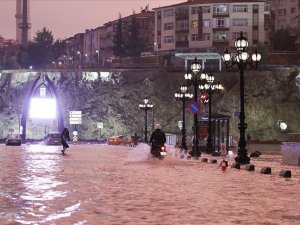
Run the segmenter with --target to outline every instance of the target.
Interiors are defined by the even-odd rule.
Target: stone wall
[[[174,94],[180,87],[184,80],[184,74],[180,73],[159,71],[133,71],[116,70],[109,73],[95,73],[76,71],[61,71],[55,72],[35,71],[3,71],[0,83],[0,139],[5,137],[11,130],[18,131],[24,103],[35,78],[40,74],[47,75],[55,86],[58,96],[65,126],[70,128],[71,132],[75,129],[74,125],[69,125],[68,115],[70,111],[82,111],[82,125],[77,125],[80,139],[94,139],[99,138],[98,122],[104,122],[104,127],[101,131],[103,138],[119,134],[130,136],[136,132],[143,137],[144,121],[144,112],[139,110],[139,105],[146,96],[154,103],[153,111],[148,112],[149,133],[152,129],[154,122],[159,122],[166,132],[179,133],[178,121],[182,119],[182,103],[175,100]],[[245,102],[246,122],[248,126],[246,131],[253,139],[266,140],[287,140],[287,132],[300,132],[300,122],[299,118],[300,112],[300,93],[296,86],[295,81],[298,71],[293,69],[291,70],[263,71],[256,71],[248,70],[245,74]],[[215,75],[217,81],[221,81],[225,89],[222,93],[213,95],[212,112],[231,116],[230,123],[230,134],[237,140],[239,135],[238,126],[239,121],[235,113],[239,108],[239,72],[220,72]],[[27,137],[41,140],[47,132],[58,130],[54,121],[39,121],[32,119],[27,119]],[[193,116],[187,109],[186,114],[186,126],[188,133],[192,133]],[[283,133],[277,127],[277,120],[284,120],[288,125],[288,130]],[[107,77],[102,75],[111,74]],[[203,111],[207,110],[207,105]]]

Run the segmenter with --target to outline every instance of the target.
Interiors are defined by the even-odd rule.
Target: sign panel
[[[103,128],[103,124],[104,123],[101,122],[97,123],[97,127],[98,129],[102,129]]]
[[[81,111],[70,111],[69,114],[70,118],[75,117],[73,118],[77,118],[80,117],[81,119],[82,113]]]
[[[198,96],[198,97],[201,102],[206,103],[208,102],[209,98],[209,97],[208,93],[203,93]]]
[[[197,101],[192,101],[188,106],[189,111],[194,114],[196,114],[200,112],[201,108],[201,106],[199,102]]]
[[[80,118],[70,118],[70,124],[82,124],[82,119]]]
[[[183,121],[178,121],[178,126],[181,130],[183,127]]]

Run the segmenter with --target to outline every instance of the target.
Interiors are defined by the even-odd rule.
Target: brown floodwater
[[[271,154],[264,154],[259,158],[252,158],[251,163],[255,165],[256,171],[252,172],[246,171],[243,167],[239,170],[228,167],[226,172],[222,172],[218,165],[210,163],[211,156],[203,154],[200,160],[189,159],[170,146],[168,156],[163,160],[156,159],[149,156],[149,147],[145,145],[135,148],[119,146],[97,145],[88,144],[82,145],[73,145],[67,150],[66,155],[60,155],[61,146],[25,145],[19,146],[10,146],[0,145],[0,224],[70,224],[131,225],[150,224],[175,225],[204,224],[281,224],[292,225],[300,224],[300,168],[296,166],[289,166],[281,164],[282,158],[281,153]],[[281,169],[288,169],[292,171],[292,178],[282,178],[278,176]],[[260,169],[266,166],[272,167],[272,175],[260,175]],[[234,161],[234,155],[226,157],[230,166]],[[208,163],[200,162],[203,157],[208,157]],[[221,158],[216,157],[219,163]]]

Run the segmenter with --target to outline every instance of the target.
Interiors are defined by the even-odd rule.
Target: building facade
[[[186,52],[195,50],[198,51],[214,51],[220,49],[229,48],[234,46],[234,42],[241,32],[248,38],[249,43],[249,47],[255,46],[259,43],[265,43],[267,40],[267,33],[268,27],[267,23],[269,16],[269,9],[267,1],[257,0],[248,1],[242,0],[237,1],[221,0],[191,0],[186,2],[154,9],[155,13],[155,35],[154,42],[157,43],[158,51],[167,51]]]
[[[145,10],[144,8],[140,13],[133,14],[129,16],[121,18],[122,24],[122,33],[123,39],[124,41],[128,40],[129,36],[129,28],[131,23],[132,17],[135,17],[139,27],[138,30],[140,38],[142,39],[145,44],[145,51],[153,51],[154,49],[154,27],[155,23],[154,18],[154,11],[149,11],[147,6]],[[113,40],[117,27],[118,20],[114,20],[116,21],[111,21],[105,24],[106,28],[107,36],[107,49],[112,49],[113,45]],[[112,50],[111,53],[112,55]]]
[[[104,64],[104,61],[108,54],[107,52],[106,35],[106,28],[105,26],[101,26],[94,29],[88,30],[84,33],[83,46],[83,54],[84,58],[83,62],[86,68],[94,68],[99,67]]]

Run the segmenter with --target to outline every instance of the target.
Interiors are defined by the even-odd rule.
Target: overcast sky
[[[132,14],[133,10],[137,13],[148,4],[150,9],[162,6],[166,6],[187,1],[185,0],[108,0],[29,0],[30,10],[30,20],[32,27],[29,36],[34,37],[37,31],[42,29],[44,26],[52,32],[55,39],[70,37],[77,33],[83,32],[87,29],[95,28],[109,21],[118,19],[119,12],[123,18],[124,17]],[[15,22],[16,0],[0,0],[0,35],[7,39],[15,39]]]

